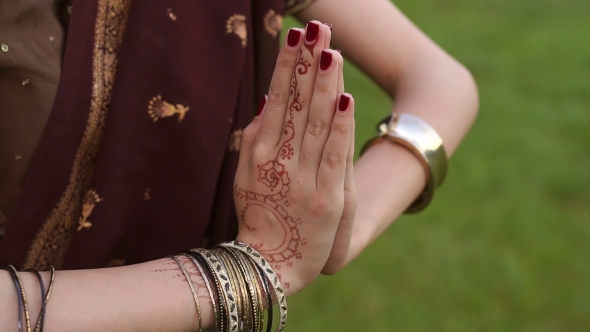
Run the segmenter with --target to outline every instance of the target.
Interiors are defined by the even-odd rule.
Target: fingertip
[[[260,102],[257,110],[256,117],[258,117],[262,114],[268,99],[268,94],[265,94],[263,98],[262,98]]]
[[[292,48],[296,48],[299,46],[305,35],[305,30],[300,28],[290,28],[287,34],[286,43],[285,43],[287,47]]]
[[[343,114],[351,112],[355,108],[353,107],[354,103],[354,100],[352,95],[348,93],[343,93],[340,97],[340,99],[338,105],[338,112]]]

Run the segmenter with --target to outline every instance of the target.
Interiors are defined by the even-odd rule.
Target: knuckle
[[[294,192],[299,193],[303,193],[306,186],[306,181],[300,176],[298,176],[295,180],[293,184],[293,188]]]
[[[321,217],[326,215],[329,211],[329,206],[327,200],[321,196],[317,195],[315,195],[312,199],[309,205],[309,211],[312,216],[317,217]]]
[[[290,95],[288,89],[281,89],[273,85],[271,85],[269,89],[268,95],[268,99],[267,103],[270,108],[282,108],[288,103]]]
[[[260,143],[255,143],[252,148],[251,153],[252,158],[251,159],[252,163],[257,164],[261,163],[264,160],[268,159],[267,155],[268,148],[267,150],[266,146]]]
[[[324,161],[327,166],[331,168],[335,168],[339,166],[339,165],[343,163],[343,158],[341,154],[337,152],[333,151],[327,151],[324,155]]]
[[[246,139],[250,139],[254,137],[257,131],[253,123],[250,123],[249,125],[245,127],[242,133],[242,141]]]
[[[317,81],[314,89],[314,93],[327,94],[335,94],[335,90],[334,79],[331,79],[327,77],[318,77],[318,81]]]
[[[276,67],[290,68],[294,66],[294,58],[291,50],[283,49],[283,50],[279,55],[277,58]]]
[[[290,192],[291,198],[289,199],[291,202],[291,204],[297,204],[297,202],[299,202],[303,201],[305,196],[306,196],[306,183],[303,178],[299,176],[293,182],[292,180],[291,194]]]
[[[342,121],[334,121],[332,124],[331,130],[336,133],[338,134],[345,135],[349,132],[350,126],[346,123]]]
[[[317,119],[312,119],[310,118],[309,122],[308,122],[306,130],[312,137],[317,138],[321,137],[326,130],[327,126],[326,124],[321,121]]]

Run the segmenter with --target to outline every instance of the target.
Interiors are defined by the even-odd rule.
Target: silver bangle
[[[380,141],[387,140],[401,145],[409,150],[418,157],[425,170],[427,177],[427,181],[426,188],[408,208],[404,213],[415,213],[420,211],[427,207],[433,197],[435,189],[439,187],[443,182],[447,172],[447,165],[448,161],[441,137],[437,133],[431,126],[421,119],[411,114],[392,114],[381,121],[377,127],[378,135],[366,143],[361,150],[361,155],[369,148]]]

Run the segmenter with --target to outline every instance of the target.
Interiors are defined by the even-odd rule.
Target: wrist
[[[18,317],[17,292],[13,281],[8,271],[0,270],[0,311],[3,315],[0,315],[0,325],[8,330],[18,330]]]

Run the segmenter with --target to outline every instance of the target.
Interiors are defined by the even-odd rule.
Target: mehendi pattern
[[[234,190],[235,197],[247,203],[240,213],[239,218],[241,223],[250,231],[255,231],[257,228],[246,222],[245,215],[250,207],[260,207],[272,213],[283,229],[283,238],[279,244],[270,248],[263,243],[251,244],[251,246],[265,256],[270,263],[278,263],[287,262],[288,267],[292,266],[292,258],[298,259],[302,257],[298,249],[300,245],[304,245],[305,240],[300,236],[298,226],[302,223],[301,219],[290,215],[288,211],[289,203],[286,198],[291,182],[288,172],[283,162],[290,159],[294,154],[294,149],[291,142],[295,136],[294,116],[303,109],[303,102],[298,85],[298,76],[306,75],[311,64],[305,60],[301,50],[295,69],[290,88],[291,101],[288,107],[287,116],[283,129],[283,140],[275,158],[258,166],[258,180],[269,190],[264,193],[245,190],[235,185]]]

